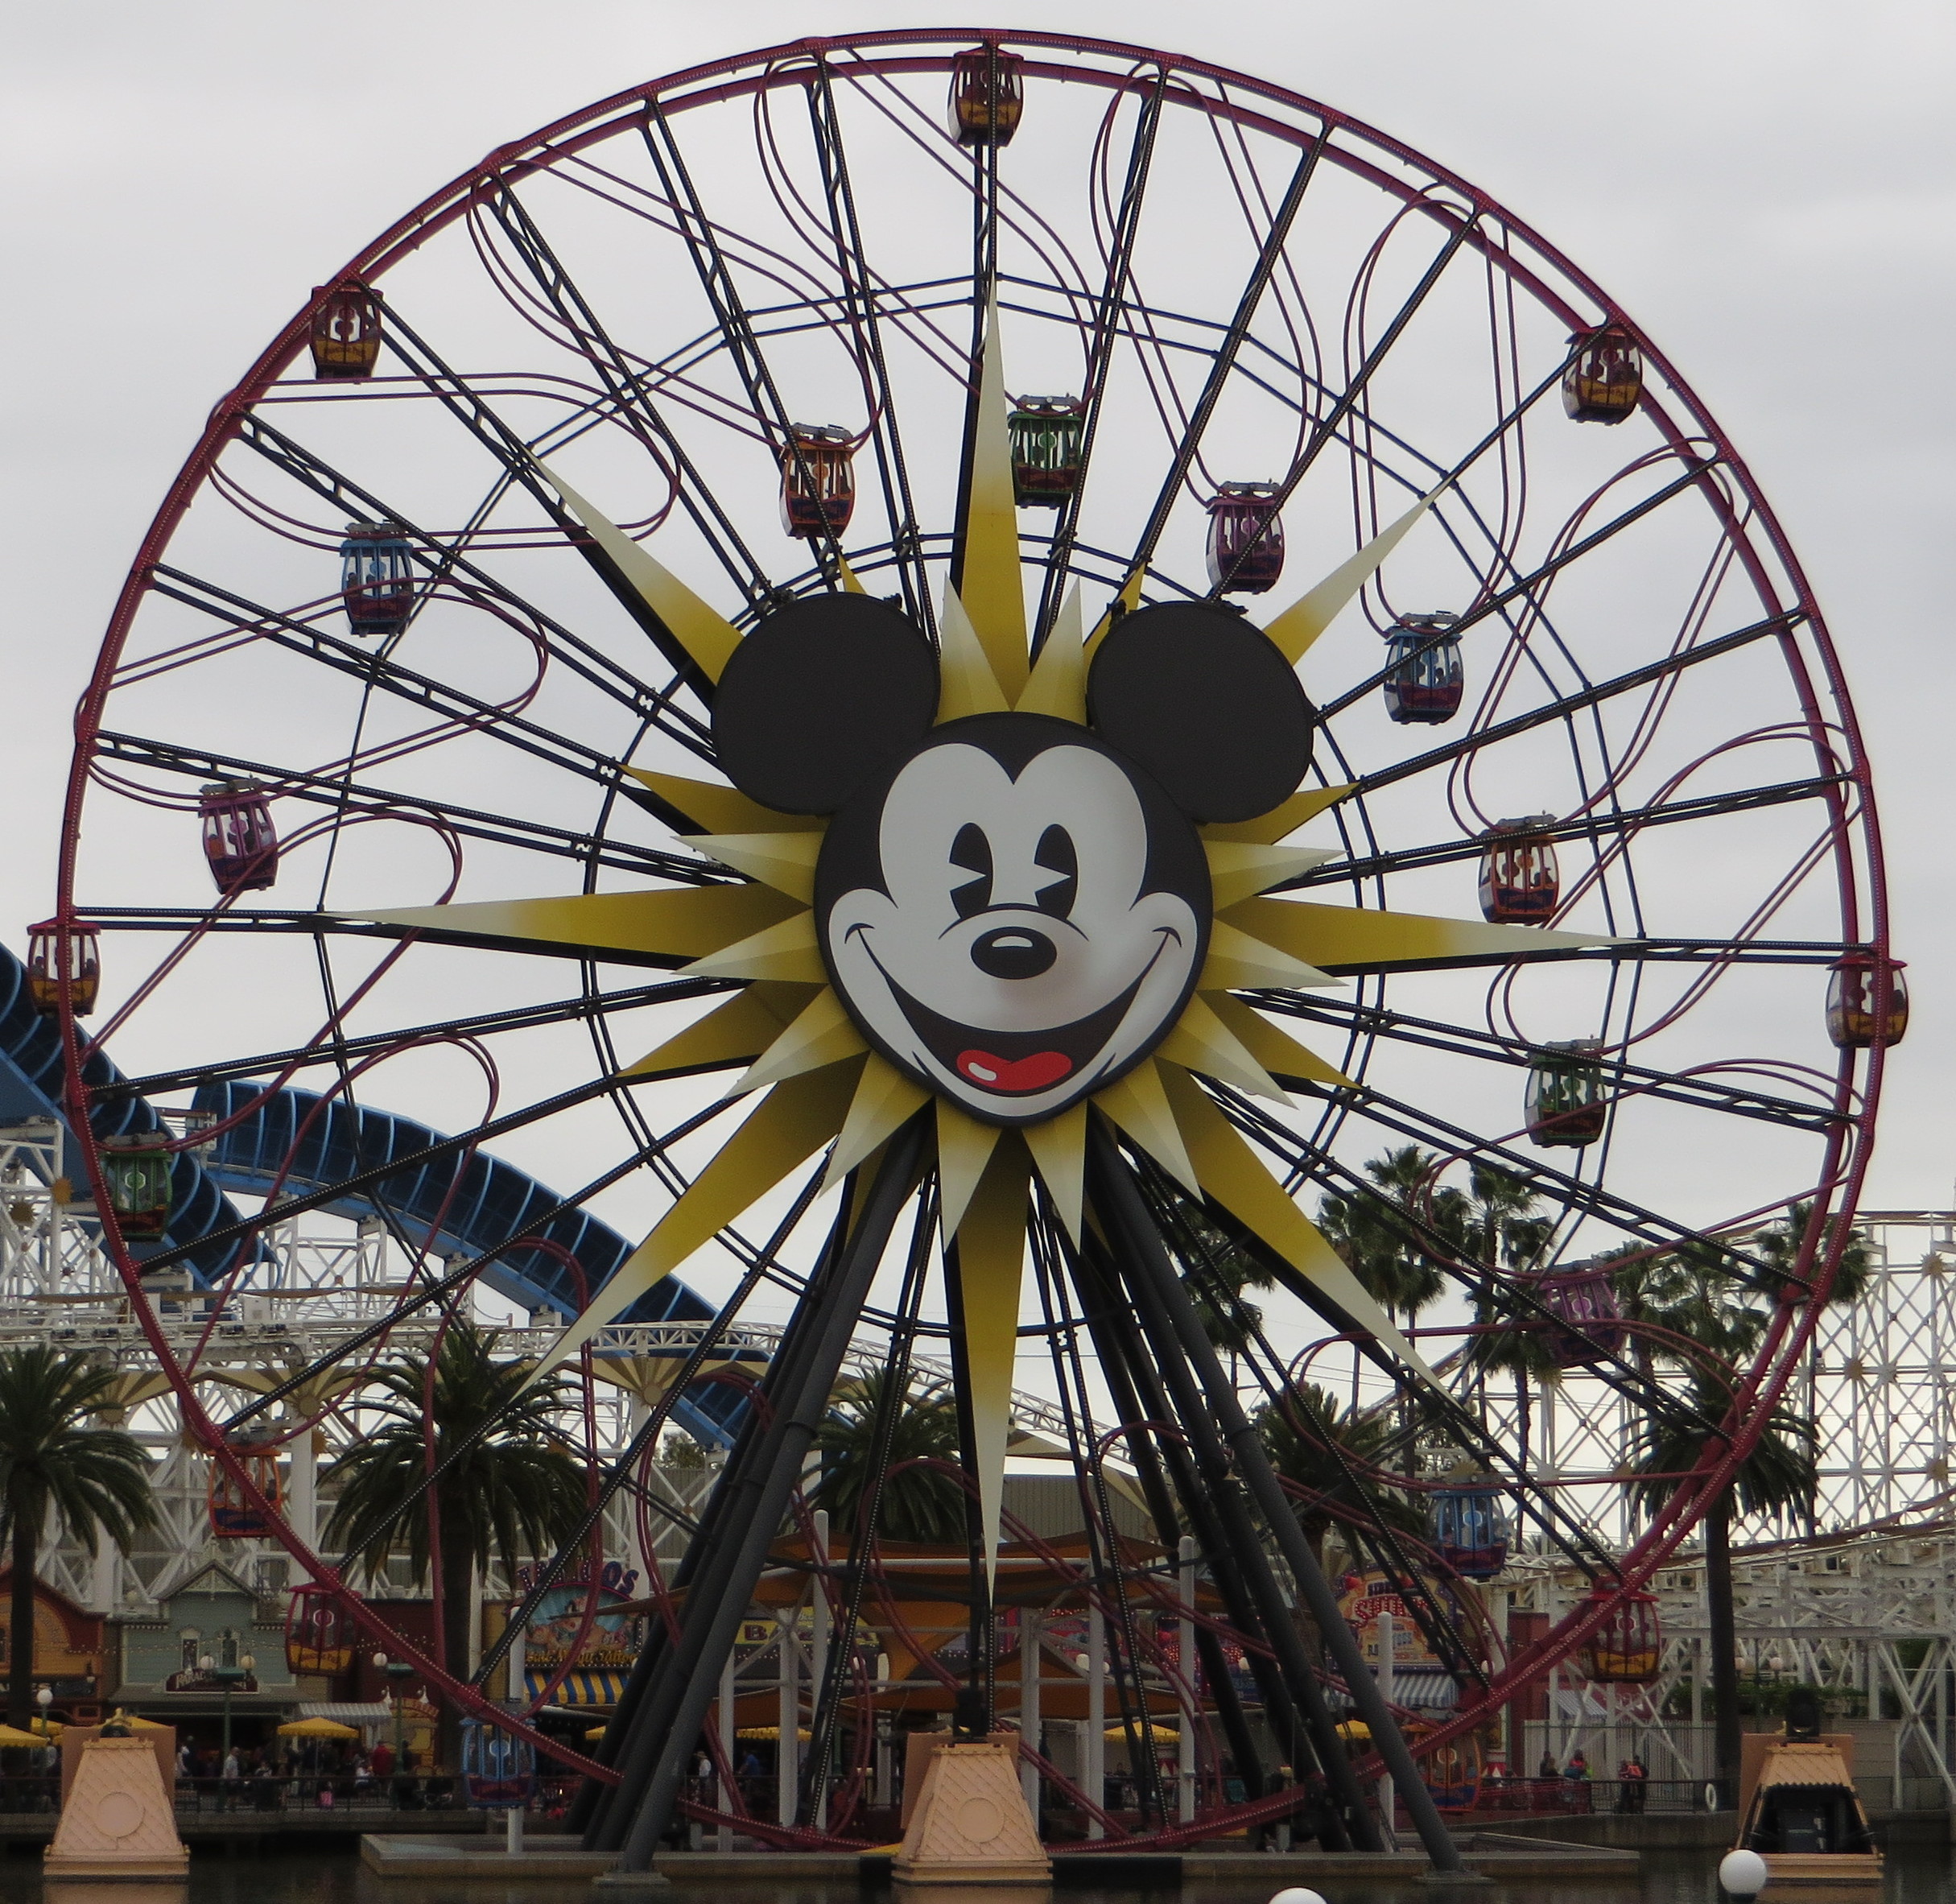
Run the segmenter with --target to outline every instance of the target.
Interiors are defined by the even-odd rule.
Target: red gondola
[[[1402,615],[1384,636],[1388,644],[1387,669],[1381,684],[1389,717],[1398,724],[1443,724],[1458,713],[1463,695],[1463,671],[1460,645],[1451,633],[1459,618],[1447,611]]]
[[[357,1646],[357,1629],[353,1618],[328,1588],[308,1582],[295,1589],[289,1605],[285,1631],[285,1654],[288,1669],[295,1675],[332,1677],[351,1670]]]
[[[1545,923],[1553,916],[1559,900],[1559,870],[1553,841],[1542,836],[1555,823],[1552,815],[1541,814],[1498,820],[1482,836],[1487,841],[1479,868],[1479,901],[1485,919],[1492,923]]]
[[[364,379],[373,374],[382,339],[383,300],[382,292],[355,280],[332,287],[314,312],[311,344],[316,378],[323,380]]]
[[[415,603],[414,570],[410,545],[398,523],[358,522],[349,524],[347,538],[341,546],[341,593],[351,630],[357,635],[394,635],[405,630]]]
[[[59,1012],[61,965],[58,922],[50,919],[31,927],[27,968],[30,998],[36,1011],[47,1016]],[[93,1011],[99,989],[100,961],[99,932],[93,927],[72,927],[68,940],[68,971],[72,1012],[79,1017]]]
[[[1284,565],[1285,544],[1275,484],[1224,482],[1207,505],[1210,519],[1207,548],[1207,572],[1211,587],[1224,593],[1267,593],[1279,579]]]
[[[789,444],[782,452],[781,518],[785,531],[791,536],[807,539],[840,535],[851,520],[856,494],[852,466],[855,440],[849,432],[838,427],[791,425]]]
[[[1583,1039],[1550,1043],[1533,1055],[1525,1098],[1525,1119],[1529,1136],[1542,1147],[1583,1147],[1599,1139],[1605,1127],[1608,1108],[1600,1056],[1600,1041]]]
[[[221,781],[202,787],[199,803],[204,849],[217,889],[225,896],[270,889],[276,882],[279,846],[268,802],[261,787],[249,781]]]
[[[980,47],[959,54],[952,61],[947,109],[948,130],[961,146],[1007,146],[1017,128],[1023,111],[1022,58],[993,47]]]
[[[1887,1047],[1899,1043],[1906,1032],[1909,1011],[1909,993],[1900,961],[1888,961],[1884,968],[1871,955],[1855,954],[1841,960],[1831,969],[1826,1000],[1826,1026],[1830,1041],[1839,1049],[1866,1049],[1879,1043]]]
[[[212,1460],[208,1494],[208,1519],[213,1536],[221,1538],[253,1538],[270,1537],[282,1497],[275,1448],[255,1446],[236,1447],[232,1450],[270,1511],[268,1514],[250,1501],[226,1467],[215,1459]]]
[[[1557,1320],[1547,1334],[1547,1347],[1558,1367],[1566,1369],[1587,1366],[1620,1351],[1625,1338],[1621,1309],[1616,1295],[1610,1269],[1578,1264],[1550,1270],[1533,1280],[1533,1294]]]
[[[1645,1592],[1622,1593],[1610,1586],[1598,1586],[1588,1597],[1591,1603],[1616,1602],[1578,1653],[1578,1662],[1587,1678],[1595,1682],[1647,1685],[1658,1678],[1662,1650],[1662,1638],[1655,1596]]]
[[[1622,421],[1636,410],[1640,398],[1642,370],[1640,352],[1630,334],[1620,326],[1607,324],[1592,332],[1574,334],[1570,340],[1574,351],[1563,378],[1565,411],[1574,419],[1614,424]]]

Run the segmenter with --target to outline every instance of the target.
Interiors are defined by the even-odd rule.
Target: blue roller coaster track
[[[505,1162],[468,1151],[385,1178],[322,1207],[345,1219],[381,1216],[431,1250],[445,1256],[488,1257],[484,1283],[522,1307],[573,1316],[630,1255],[633,1245],[621,1233],[580,1210],[559,1212],[518,1245],[507,1239],[561,1200],[553,1192]],[[278,1183],[286,1195],[316,1192],[441,1142],[441,1134],[414,1120],[287,1088],[274,1092],[204,1153],[180,1152],[174,1160],[169,1243],[189,1249],[184,1262],[195,1282],[205,1287],[230,1272],[235,1245],[198,1242],[243,1220],[228,1192],[261,1199]],[[62,1052],[57,1026],[33,1007],[25,969],[10,949],[0,945],[0,1125],[54,1118],[74,1135],[64,1102]],[[746,1404],[740,1390],[711,1385],[675,1403],[673,1421],[716,1446],[729,1444]],[[667,1277],[617,1319],[621,1325],[706,1320],[715,1307],[679,1279]],[[95,1136],[143,1134],[163,1127],[148,1101],[133,1094],[98,1101],[89,1114]],[[258,1096],[261,1087],[241,1080],[199,1088],[193,1105],[225,1119]],[[95,1087],[124,1081],[105,1055],[91,1051],[82,1064],[85,1081]]]

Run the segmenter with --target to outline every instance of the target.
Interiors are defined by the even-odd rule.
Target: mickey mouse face
[[[1026,1124],[1053,1115],[1117,1076],[1149,1051],[1184,1007],[1206,952],[1210,905],[1207,863],[1192,827],[1148,775],[1078,726],[1042,716],[997,714],[951,722],[848,803],[832,825],[816,869],[817,935],[833,981],[865,1035],[900,1068],[984,1120]]]
[[[1024,1125],[1056,1115],[1117,1078],[1152,1051],[1186,1006],[1206,955],[1211,907],[1207,865],[1195,822],[1248,819],[1287,798],[1309,766],[1312,716],[1292,670],[1272,644],[1236,614],[1191,604],[1130,613],[1101,642],[1087,683],[1091,728],[1038,714],[990,713],[931,726],[938,696],[935,655],[917,630],[894,609],[860,597],[832,596],[790,605],[766,618],[736,650],[716,691],[712,729],[720,764],[743,792],[781,811],[835,813],[815,868],[817,937],[834,987],[867,1041],[911,1078],[988,1122]]]

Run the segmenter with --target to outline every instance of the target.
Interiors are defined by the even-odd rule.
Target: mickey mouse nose
[[[1043,973],[1053,964],[1058,954],[1054,942],[1043,934],[1026,927],[1013,926],[996,927],[976,938],[970,949],[970,956],[979,970],[991,977],[1011,980],[1030,979]]]

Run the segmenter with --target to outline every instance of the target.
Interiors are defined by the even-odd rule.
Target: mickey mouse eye
[[[1041,911],[1063,919],[1069,916],[1076,900],[1078,887],[1078,857],[1076,846],[1068,830],[1055,824],[1045,828],[1034,857],[1035,865],[1056,876],[1042,885],[1037,894],[1036,903]]]
[[[951,849],[950,865],[972,873],[976,877],[954,887],[950,896],[959,919],[968,919],[990,907],[994,867],[990,842],[981,828],[968,822],[959,829]]]

